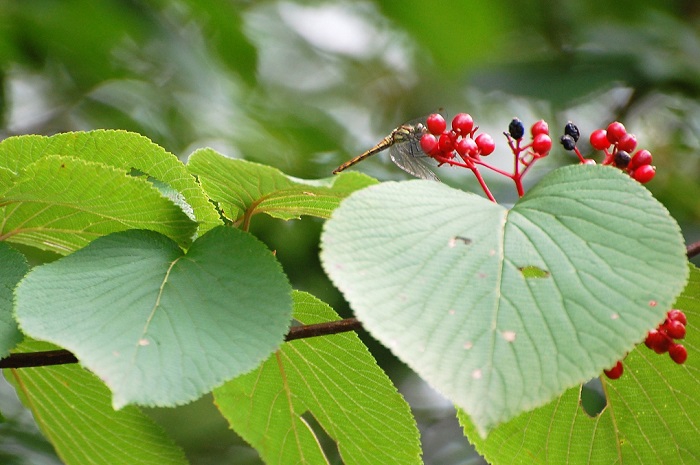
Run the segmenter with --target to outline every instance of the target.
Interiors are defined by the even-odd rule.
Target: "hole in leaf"
[[[330,436],[316,419],[311,412],[307,411],[301,415],[301,419],[307,424],[309,428],[314,434],[321,448],[329,463],[343,463],[335,440]]]
[[[519,269],[525,278],[546,278],[550,276],[550,273],[547,271],[535,266],[529,265],[530,266],[520,267]]]
[[[452,236],[448,242],[448,247],[453,248],[457,246],[458,244],[469,245],[472,243],[472,240],[463,236]]]
[[[600,379],[597,377],[582,385],[580,395],[580,404],[586,414],[591,417],[596,417],[603,411],[607,404],[607,402]]]

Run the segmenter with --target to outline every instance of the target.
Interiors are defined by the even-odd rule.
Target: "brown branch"
[[[361,323],[355,318],[348,318],[346,319],[309,325],[292,327],[286,336],[285,341],[290,341],[303,338],[307,338],[335,334],[350,331],[356,331],[362,328]]]
[[[9,368],[22,368],[70,364],[78,362],[77,358],[70,352],[63,349],[50,351],[26,353],[14,353],[5,358],[0,360],[0,369]],[[290,341],[298,339],[314,337],[358,330],[362,328],[361,323],[354,318],[309,325],[298,326],[292,327],[286,336],[284,341]]]
[[[66,350],[54,350],[50,351],[29,353],[18,353],[12,354],[5,358],[0,360],[0,369],[11,368],[21,368],[47,366],[76,363],[78,362],[77,358],[70,352]],[[345,319],[322,323],[292,327],[285,337],[285,341],[328,335],[351,331],[356,331],[362,328],[361,323],[355,318]],[[686,252],[689,259],[700,254],[700,240],[687,246]]]
[[[48,366],[66,364],[77,363],[77,358],[70,352],[64,349],[40,352],[22,353],[14,353],[5,358],[0,361],[0,368],[20,368],[29,367]]]

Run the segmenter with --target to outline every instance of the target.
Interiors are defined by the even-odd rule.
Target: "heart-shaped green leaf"
[[[21,329],[30,336],[57,344],[73,352],[82,364],[100,376],[114,393],[113,403],[117,409],[128,403],[167,406],[181,404],[194,399],[227,380],[256,367],[282,342],[291,318],[291,289],[278,263],[268,249],[254,237],[235,228],[217,227],[196,240],[185,255],[174,241],[151,231],[127,231],[102,237],[71,255],[32,270],[16,290],[16,313]]]
[[[387,183],[357,192],[344,201],[324,227],[321,257],[326,271],[345,296],[367,329],[431,384],[468,413],[482,435],[501,422],[543,404],[570,387],[594,377],[624,355],[657,324],[685,284],[687,272],[683,241],[676,223],[646,189],[619,171],[606,167],[576,166],[559,169],[549,174],[509,211],[482,198],[432,182]]]

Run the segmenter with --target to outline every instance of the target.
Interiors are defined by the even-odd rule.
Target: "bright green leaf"
[[[544,404],[565,390],[595,376],[633,348],[660,319],[682,289],[687,277],[685,250],[677,224],[646,189],[619,171],[608,167],[571,166],[550,173],[509,211],[481,197],[431,182],[386,183],[363,190],[347,198],[326,224],[322,239],[322,258],[325,270],[339,287],[366,328],[419,374],[469,414],[481,433],[524,412]],[[536,276],[522,270],[538,270]]]
[[[307,463],[312,464],[327,463],[314,432],[301,415],[309,412],[336,442],[344,464],[421,464],[418,432],[408,406],[357,336],[351,332],[328,336],[296,340],[284,344],[280,350],[255,371],[231,381],[214,391],[216,403],[235,431],[255,447],[267,464]],[[339,318],[327,305],[308,294],[296,292],[294,318],[305,325],[335,320]]]
[[[14,290],[17,284],[27,272],[29,268],[26,259],[21,253],[4,243],[0,242],[0,290],[0,358],[5,356],[12,348],[22,340],[22,336],[13,317],[13,307],[14,309],[13,296]]]
[[[96,376],[76,365],[59,366],[5,370],[5,377],[13,384],[25,406],[30,409],[38,426],[55,448],[57,453],[66,465],[120,465],[156,464],[163,465],[188,464],[182,451],[165,434],[163,430],[137,408],[132,406],[116,411],[111,407],[109,390]],[[56,349],[51,344],[32,341],[22,343],[19,347],[19,352],[33,352]]]
[[[4,168],[0,168],[0,194],[7,190],[14,183],[16,175],[11,170]],[[0,145],[1,147],[1,142]]]
[[[170,239],[149,231],[128,231],[99,238],[84,248],[57,261],[37,267],[21,282],[16,291],[16,313],[21,329],[30,336],[55,343],[73,352],[84,365],[99,376],[113,390],[116,409],[130,403],[146,405],[171,406],[193,400],[229,379],[253,369],[280,345],[288,328],[291,315],[291,290],[278,262],[264,245],[252,236],[237,229],[222,226],[212,230],[194,242],[186,254]]]
[[[46,156],[27,166],[21,171],[15,184],[0,195],[2,226],[1,233],[7,240],[65,254],[83,247],[92,240],[103,235],[128,229],[148,229],[162,233],[182,244],[189,244],[198,226],[181,209],[164,197],[147,181],[130,176],[106,165],[63,156]]]
[[[459,417],[467,434],[480,452],[492,463],[531,464],[536,456],[544,464],[579,463],[584,456],[588,464],[671,464],[696,463],[700,453],[700,444],[697,440],[700,430],[700,403],[697,398],[697,375],[700,367],[700,271],[693,267],[688,285],[673,307],[684,311],[688,320],[687,335],[682,342],[690,354],[684,365],[676,365],[666,354],[658,355],[641,344],[624,359],[624,373],[618,381],[601,377],[608,405],[597,417],[590,417],[582,409],[580,403],[580,387],[572,388],[554,402],[523,415],[493,430],[486,440],[479,438],[468,417],[462,413]]]
[[[13,137],[0,141],[0,166],[18,174],[29,165],[44,157],[51,155],[60,155],[73,157],[114,167],[127,174],[135,169],[165,184],[179,193],[191,207],[199,225],[199,235],[220,224],[218,215],[206,196],[182,163],[172,154],[143,136],[131,132],[116,130],[97,130],[88,132],[74,132],[58,134],[50,137],[31,135]]]
[[[373,179],[358,173],[321,180],[304,180],[288,176],[274,168],[238,159],[227,158],[211,149],[201,149],[192,154],[187,165],[191,173],[197,176],[203,188],[212,199],[220,203],[223,213],[235,223],[258,213],[265,213],[273,217],[286,220],[299,218],[303,214],[327,219],[341,200],[354,191],[375,183]]]

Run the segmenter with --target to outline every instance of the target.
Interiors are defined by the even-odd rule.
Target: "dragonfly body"
[[[332,174],[336,174],[377,153],[390,148],[390,157],[395,164],[405,171],[414,176],[425,179],[439,181],[437,177],[427,165],[426,160],[428,157],[422,150],[420,146],[420,139],[427,131],[425,124],[419,120],[419,122],[413,123],[407,123],[395,128],[392,132],[373,147],[360,155],[344,163],[334,170]]]

